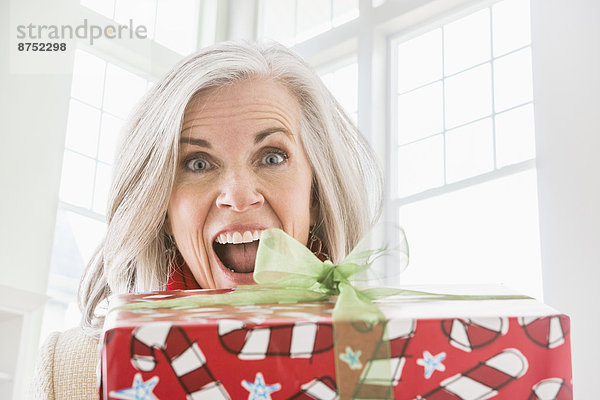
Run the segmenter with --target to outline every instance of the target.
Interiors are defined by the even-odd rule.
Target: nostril
[[[264,203],[264,198],[259,192],[244,190],[240,189],[221,193],[217,198],[216,203],[219,208],[230,209],[234,211],[241,212],[259,207]]]
[[[231,207],[231,204],[228,203],[231,203],[227,200],[227,196],[225,193],[221,193],[217,198],[216,202],[217,206],[223,208],[227,208]]]

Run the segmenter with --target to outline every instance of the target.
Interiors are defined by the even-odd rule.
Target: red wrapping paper
[[[330,302],[235,306],[227,305],[201,308],[112,310],[107,317],[102,355],[101,397],[105,399],[337,399],[331,312],[335,303]],[[457,400],[498,399],[564,400],[572,398],[569,318],[534,300],[427,301],[390,298],[376,302],[388,320],[387,336],[379,339],[390,343],[390,360],[382,361],[391,366],[393,397],[399,399]],[[363,398],[380,385],[369,375],[381,361],[373,354],[359,354],[350,346],[344,356],[344,366],[362,371],[357,391]],[[163,292],[118,296],[111,300],[111,307],[120,304],[200,294],[208,295],[224,291],[201,290]],[[453,288],[436,288],[437,292],[449,292]],[[489,288],[481,288],[478,293],[489,293]]]

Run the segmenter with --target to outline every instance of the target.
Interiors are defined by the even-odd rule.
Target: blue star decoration
[[[350,347],[346,347],[346,352],[339,355],[340,360],[348,364],[351,369],[360,369],[362,368],[362,364],[359,359],[361,355],[361,350],[358,350],[354,352]]]
[[[270,385],[266,385],[262,373],[258,372],[253,383],[245,380],[242,381],[242,385],[245,389],[249,391],[248,400],[271,400],[270,394],[277,391],[281,390],[281,385],[277,383]]]
[[[434,356],[430,352],[426,350],[423,353],[423,358],[417,360],[417,364],[424,367],[424,375],[426,379],[429,379],[435,371],[445,371],[445,366],[441,363],[446,357],[446,353],[442,352]]]
[[[131,387],[115,391],[110,391],[110,396],[117,399],[134,400],[158,400],[158,398],[152,393],[159,380],[159,376],[155,376],[145,382],[142,379],[141,373],[137,373],[134,377],[133,382]]]

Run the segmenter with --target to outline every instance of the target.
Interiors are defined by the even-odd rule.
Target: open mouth
[[[259,241],[261,231],[255,229],[254,231],[236,232],[232,232],[222,233],[218,235],[213,243],[213,248],[217,257],[226,268],[235,273],[253,273]]]

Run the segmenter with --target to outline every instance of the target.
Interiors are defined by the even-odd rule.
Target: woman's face
[[[259,236],[262,230],[269,228],[280,228],[303,244],[307,243],[311,218],[311,192],[312,172],[300,139],[300,108],[298,102],[281,83],[261,80],[247,80],[222,89],[209,91],[194,99],[186,109],[181,135],[176,177],[168,208],[168,225],[174,237],[178,248],[202,288],[223,288],[253,283],[252,276]]]

